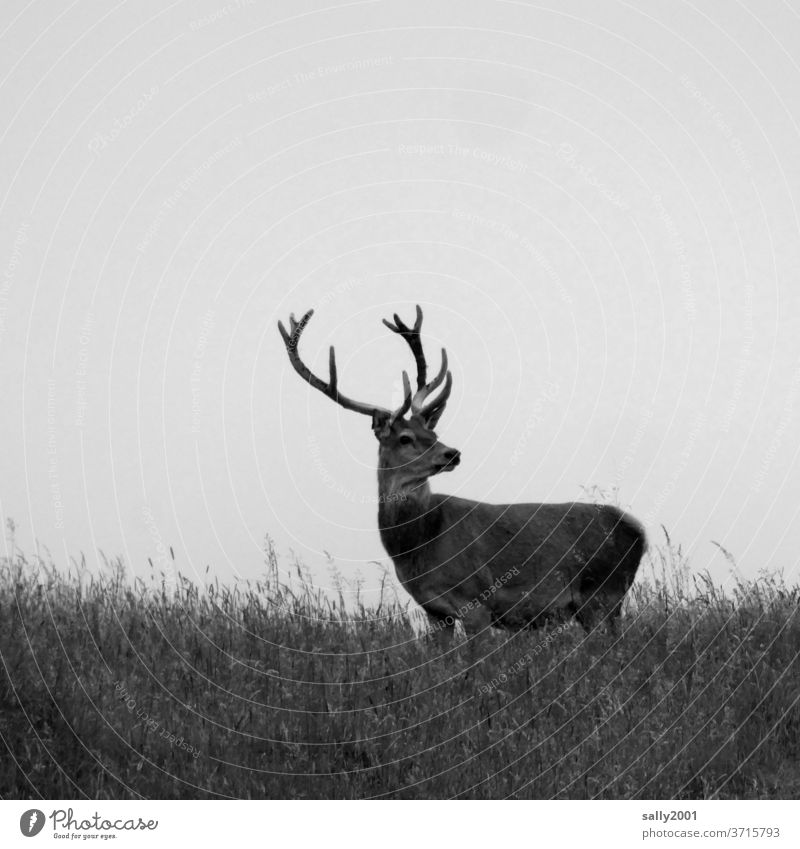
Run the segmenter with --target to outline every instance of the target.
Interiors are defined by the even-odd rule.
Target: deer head
[[[460,462],[460,452],[439,442],[435,429],[452,389],[452,374],[448,369],[447,352],[442,348],[442,363],[439,373],[431,382],[427,383],[427,365],[423,351],[420,332],[423,317],[421,308],[417,305],[415,325],[409,329],[395,313],[394,323],[384,320],[386,326],[406,340],[415,358],[417,375],[417,387],[413,394],[407,372],[403,371],[404,402],[394,411],[350,399],[339,391],[334,346],[329,348],[329,380],[325,382],[311,372],[301,359],[298,350],[299,338],[314,312],[310,309],[298,322],[291,314],[289,332],[279,320],[278,326],[293,367],[304,380],[346,409],[370,416],[373,432],[379,443],[379,470],[393,481],[390,490],[401,491],[423,485],[429,477],[440,472],[452,470]],[[430,397],[444,383],[442,390],[435,398]]]

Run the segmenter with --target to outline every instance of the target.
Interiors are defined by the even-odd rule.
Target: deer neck
[[[378,518],[381,537],[388,554],[395,560],[422,556],[425,544],[437,536],[440,523],[439,507],[433,504],[430,487],[427,480],[410,483],[399,480],[396,472],[379,464],[378,476],[379,492]]]

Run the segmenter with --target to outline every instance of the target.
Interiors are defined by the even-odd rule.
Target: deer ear
[[[372,417],[372,429],[375,436],[378,440],[388,435],[388,427],[390,419],[390,415],[383,411],[374,411]]]

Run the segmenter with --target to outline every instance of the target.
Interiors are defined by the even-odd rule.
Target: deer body
[[[330,379],[326,382],[310,372],[296,351],[300,335],[313,314],[311,310],[298,322],[291,316],[289,332],[278,322],[292,366],[308,383],[347,409],[371,416],[373,433],[378,440],[379,526],[382,541],[394,564],[400,581],[435,624],[450,630],[461,619],[470,634],[492,625],[513,630],[540,626],[553,616],[575,616],[587,630],[603,618],[613,627],[624,597],[633,580],[646,545],[645,531],[634,518],[613,506],[576,503],[495,505],[430,492],[429,477],[453,469],[460,463],[460,452],[441,443],[434,431],[453,386],[444,348],[439,375],[429,383],[420,334],[422,312],[418,306],[416,323],[410,329],[395,315],[395,323],[383,322],[408,342],[417,364],[417,390],[413,395],[407,373],[403,372],[405,400],[395,411],[355,401],[339,393],[334,348],[329,351]],[[430,397],[444,382],[443,390],[431,401]]]
[[[613,506],[576,503],[496,505],[433,493],[427,486],[404,499],[380,500],[378,519],[382,541],[395,566],[400,581],[433,622],[451,628],[460,619],[470,633],[490,625],[512,630],[540,626],[553,617],[574,616],[588,629],[605,616],[614,617],[634,577],[644,548],[644,533],[637,521]]]
[[[644,533],[637,520],[613,506],[575,503],[561,504],[492,504],[433,493],[426,484],[404,498],[379,499],[378,520],[382,541],[406,590],[435,623],[451,627],[460,619],[471,633],[489,625],[515,630],[543,625],[549,618],[574,615],[588,629],[604,616],[614,616],[634,577],[644,549]]]

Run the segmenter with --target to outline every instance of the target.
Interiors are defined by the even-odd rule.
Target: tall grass
[[[298,563],[292,580],[278,579],[278,556],[268,543],[264,579],[229,587],[164,575],[130,581],[118,561],[97,576],[76,563],[67,572],[17,553],[0,564],[0,796],[67,798],[364,798],[704,798],[709,797],[784,798],[800,795],[800,644],[799,591],[775,576],[736,582],[729,591],[688,573],[681,551],[667,539],[632,592],[619,638],[600,630],[588,636],[573,624],[513,635],[494,632],[444,649],[421,635],[413,613],[391,593],[388,581],[377,603],[366,605],[358,591],[349,602],[343,584],[334,598],[318,589]]]

